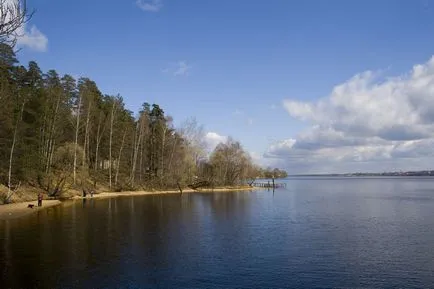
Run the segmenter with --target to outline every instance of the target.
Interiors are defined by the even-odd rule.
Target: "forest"
[[[173,119],[157,104],[143,103],[137,114],[126,108],[123,97],[119,95],[107,95],[102,93],[95,82],[85,76],[75,80],[71,75],[59,75],[54,69],[43,73],[37,63],[31,60],[26,67],[20,64],[12,46],[7,43],[0,43],[0,157],[0,182],[5,188],[1,195],[1,202],[7,203],[15,191],[22,186],[42,190],[51,197],[60,197],[65,190],[74,189],[78,191],[91,188],[103,188],[108,191],[175,188],[190,185],[200,181],[211,186],[230,186],[242,184],[245,180],[260,177],[271,177],[274,171],[277,177],[282,176],[280,170],[263,169],[253,164],[252,159],[239,142],[230,138],[224,143],[220,143],[212,152],[208,152],[203,127],[198,124],[194,118],[186,119],[179,128],[174,128]]]

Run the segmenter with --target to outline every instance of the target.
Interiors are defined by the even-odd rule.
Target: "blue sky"
[[[305,172],[388,169],[402,169],[409,165],[408,159],[394,156],[392,151],[385,152],[386,159],[363,158],[361,152],[374,145],[377,149],[393,146],[397,150],[400,146],[409,144],[396,141],[413,141],[413,147],[424,141],[430,141],[433,136],[402,140],[391,140],[381,136],[384,130],[398,129],[382,118],[370,135],[354,134],[356,125],[347,130],[335,124],[343,119],[349,123],[356,120],[347,118],[335,119],[337,111],[350,110],[348,105],[334,101],[333,92],[336,85],[351,84],[352,76],[368,71],[380,74],[380,78],[361,91],[375,96],[375,84],[387,85],[390,77],[407,77],[416,64],[427,65],[434,51],[434,4],[427,0],[383,0],[349,1],[231,0],[160,0],[125,0],[65,1],[39,0],[28,3],[38,11],[25,29],[31,37],[33,24],[36,28],[34,41],[47,40],[43,45],[32,45],[32,37],[22,42],[23,50],[18,54],[22,63],[35,59],[44,71],[54,68],[62,73],[88,77],[96,81],[102,91],[108,94],[121,94],[130,109],[136,111],[144,101],[159,103],[178,123],[193,115],[214,136],[231,136],[241,141],[259,163],[278,165],[294,173]],[[365,110],[375,106],[376,97],[360,98],[360,90],[352,90],[344,97],[352,103],[364,98],[360,106]],[[349,146],[335,143],[340,139],[358,138],[371,139],[366,143]],[[412,158],[412,168],[426,168],[419,155]],[[332,152],[320,137],[322,132],[330,132],[325,138],[334,140]],[[401,109],[391,107],[381,112],[393,118]],[[399,99],[398,103],[405,107],[410,103],[408,94],[404,100]],[[374,115],[367,112],[365,120],[375,123]],[[376,138],[384,139],[388,144],[377,144]],[[348,160],[340,159],[342,154],[348,154]],[[353,108],[355,114],[360,113],[357,108]],[[325,109],[323,103],[333,108]]]

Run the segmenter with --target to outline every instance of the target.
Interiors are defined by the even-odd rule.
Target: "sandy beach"
[[[94,199],[103,198],[107,198],[125,196],[135,196],[148,195],[171,194],[180,194],[180,190],[164,190],[160,191],[135,191],[113,192],[104,192],[92,195]],[[222,188],[194,190],[190,189],[183,189],[182,193],[205,193],[222,192],[245,191],[250,191],[256,189],[248,186],[244,186],[242,187]],[[83,199],[83,196],[75,196],[71,199]],[[89,195],[87,195],[86,198],[93,198]]]
[[[0,205],[0,220],[7,220],[19,218],[36,212],[42,210],[55,206],[60,205],[62,202],[58,200],[43,200],[43,207],[37,207],[37,201],[32,201],[16,203],[5,205]],[[86,198],[88,199],[91,198],[96,199],[109,198],[127,196],[155,195],[160,194],[180,194],[180,190],[166,190],[164,191],[136,191],[114,192],[103,192],[94,194],[92,198],[89,194]],[[224,188],[207,189],[203,189],[197,190],[187,189],[183,190],[183,194],[186,193],[203,193],[222,192],[245,191],[250,191],[255,189],[247,186],[242,187]],[[75,196],[71,199],[83,199],[83,197],[79,196]],[[28,208],[29,203],[35,206],[32,208]]]
[[[6,220],[19,218],[36,212],[42,210],[61,204],[61,201],[57,200],[43,200],[42,207],[37,207],[37,201],[33,201],[18,203],[9,204],[0,206],[0,220]],[[28,208],[29,203],[35,206],[32,208]]]

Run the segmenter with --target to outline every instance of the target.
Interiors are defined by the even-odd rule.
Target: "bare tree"
[[[86,150],[90,156],[89,145],[90,141],[89,132],[90,132],[89,128],[91,112],[92,102],[90,97],[88,97],[87,106],[87,114],[85,128],[84,142],[83,149],[84,147],[82,158],[82,165],[85,166],[86,160]]]
[[[198,172],[198,168],[200,164],[200,161],[206,158],[206,154],[207,146],[205,139],[205,134],[203,126],[199,125],[195,118],[189,118],[181,124],[179,131],[187,146],[187,155],[188,163],[187,170],[189,182],[193,182],[193,178]]]
[[[76,179],[77,159],[77,155],[78,141],[79,129],[80,123],[80,119],[82,99],[81,94],[79,94],[78,106],[76,112],[76,118],[75,137],[75,144],[74,155],[73,176],[73,180],[74,186],[76,183]]]
[[[136,167],[137,163],[138,153],[144,134],[146,122],[145,116],[143,113],[139,118],[137,122],[136,131],[134,139],[135,139],[135,143],[133,145],[133,154],[131,170],[130,178],[129,183],[130,181],[131,186],[134,186],[135,177],[136,173]]]
[[[125,140],[126,135],[128,130],[126,128],[123,135],[123,136],[121,145],[119,151],[117,162],[116,168],[115,179],[115,185],[119,184],[118,183],[118,179],[120,164],[122,152],[124,146]]]
[[[29,21],[32,16],[34,12],[28,12],[26,0],[0,0],[0,43],[7,44],[14,48],[17,41],[18,37],[20,37],[24,30],[19,28],[23,28],[24,24]]]
[[[107,116],[104,115],[103,111],[100,112],[100,113],[97,130],[96,141],[95,160],[95,173],[99,168],[99,149],[102,138],[104,136],[104,132],[106,127],[106,122]],[[102,129],[101,127],[102,124]],[[104,116],[104,120],[103,118]]]
[[[113,128],[117,106],[119,100],[116,97],[114,100],[113,98],[113,103],[111,111],[110,126],[109,148],[109,185],[110,191],[112,188],[112,167],[113,163],[112,158],[112,144],[113,132]]]
[[[20,112],[15,125],[13,137],[12,144],[10,152],[9,162],[8,181],[8,187],[7,200],[10,199],[11,195],[13,194],[12,187],[11,179],[12,173],[12,167],[14,151],[16,143],[17,137],[17,133],[19,125],[22,119],[25,103],[25,101],[23,101],[21,107]]]

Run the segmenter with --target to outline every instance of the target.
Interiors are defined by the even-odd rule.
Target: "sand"
[[[135,191],[113,192],[103,192],[93,195],[93,199],[103,198],[107,198],[123,196],[137,196],[148,195],[171,194],[180,194],[180,190],[164,190],[160,191]],[[256,189],[248,186],[244,186],[242,187],[223,188],[207,189],[200,189],[196,190],[188,189],[183,189],[182,193],[205,193],[222,192],[245,191],[250,191]],[[83,197],[79,196],[75,196],[71,199],[83,199]],[[86,197],[86,199],[92,198],[89,193]]]
[[[61,204],[60,200],[43,200],[42,207],[37,207],[37,201],[32,201],[20,203],[16,203],[5,205],[0,205],[0,221],[5,220],[14,219],[29,215],[41,210]],[[32,208],[28,208],[28,204],[32,204],[35,206]]]

